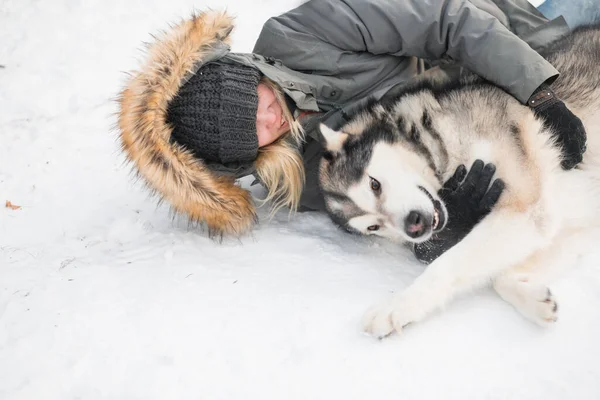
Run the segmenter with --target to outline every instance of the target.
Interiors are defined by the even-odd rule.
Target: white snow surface
[[[224,7],[223,2],[136,0],[4,0],[0,5],[0,195],[22,209],[0,208],[0,400],[142,399],[600,399],[600,287],[599,252],[593,248],[599,234],[587,236],[565,252],[564,267],[550,285],[560,304],[559,322],[548,330],[532,325],[488,288],[458,299],[423,322],[407,328],[403,334],[380,342],[361,333],[359,322],[365,309],[410,284],[423,269],[406,250],[386,242],[350,236],[335,228],[324,214],[278,214],[270,221],[262,210],[260,224],[250,237],[217,243],[179,217],[173,219],[166,205],[157,206],[140,183],[134,181],[117,145],[113,100],[125,80],[122,72],[138,66],[142,41],[150,40],[150,34],[196,9]],[[238,16],[233,51],[250,51],[264,21],[299,4],[292,0],[227,1],[229,11]]]

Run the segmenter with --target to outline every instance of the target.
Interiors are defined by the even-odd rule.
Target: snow
[[[599,339],[600,335],[600,255],[593,245],[597,233],[565,251],[564,269],[550,284],[560,303],[560,322],[546,331],[530,324],[488,289],[457,300],[422,323],[406,329],[404,334],[380,342],[361,334],[359,323],[364,311],[392,292],[403,289],[423,270],[405,249],[380,241],[351,236],[335,229],[324,214],[278,214],[270,221],[262,210],[260,224],[250,237],[216,243],[178,217],[173,219],[165,205],[157,206],[140,184],[133,181],[120,153],[114,129],[115,96],[124,81],[123,71],[136,67],[142,40],[198,7],[222,8],[222,2],[162,1],[3,0],[0,11],[0,117],[0,194],[22,209],[0,208],[0,399],[351,399],[395,398],[410,399],[600,399]],[[250,51],[264,20],[298,4],[292,0],[227,1],[229,11],[239,16],[233,50]]]

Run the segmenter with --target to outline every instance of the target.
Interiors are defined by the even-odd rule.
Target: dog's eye
[[[379,225],[372,225],[367,228],[369,232],[370,231],[378,231],[380,227]]]
[[[370,178],[370,187],[374,192],[379,193],[381,190],[381,186],[380,182],[375,179],[371,177]]]

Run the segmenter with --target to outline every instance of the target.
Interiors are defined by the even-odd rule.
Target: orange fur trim
[[[229,35],[233,28],[233,18],[222,12],[203,12],[175,26],[148,48],[148,59],[140,71],[135,72],[120,95],[118,122],[122,149],[149,187],[156,192],[178,212],[187,215],[192,221],[205,223],[211,235],[242,234],[249,230],[256,221],[256,211],[250,193],[236,185],[233,178],[217,175],[188,151],[170,141],[172,131],[166,122],[168,103],[176,94],[186,78],[194,71],[194,66],[210,53],[212,46],[221,41],[227,42]]]

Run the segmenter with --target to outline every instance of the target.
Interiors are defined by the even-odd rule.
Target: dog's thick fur
[[[554,142],[552,133],[534,116],[533,111],[499,88],[474,76],[443,84],[421,82],[394,98],[369,105],[337,132],[321,125],[326,152],[321,165],[320,180],[329,213],[336,222],[349,230],[365,234],[375,234],[395,240],[414,242],[427,240],[431,235],[431,222],[427,234],[415,240],[405,233],[403,223],[411,210],[418,210],[426,218],[432,219],[437,191],[461,163],[469,167],[476,158],[496,164],[496,176],[505,180],[506,189],[492,212],[464,239],[437,259],[407,289],[368,311],[364,321],[364,330],[378,337],[384,337],[410,323],[420,321],[458,295],[483,285],[491,280],[498,294],[528,318],[543,325],[556,320],[557,305],[546,286],[536,281],[536,270],[546,262],[553,246],[574,231],[598,226],[600,207],[600,26],[579,28],[547,49],[543,55],[562,73],[552,86],[553,90],[584,123],[589,139],[583,163],[575,170],[565,171],[560,168],[561,154]],[[380,186],[371,186],[372,179],[378,180]]]
[[[193,222],[205,223],[212,235],[228,234],[239,235],[249,230],[256,220],[255,207],[249,192],[236,185],[232,177],[216,174],[190,152],[171,140],[172,129],[167,122],[167,107],[187,78],[193,74],[205,57],[210,55],[214,45],[220,42],[229,43],[229,36],[233,28],[233,18],[222,12],[202,12],[173,27],[169,32],[156,40],[148,49],[148,59],[139,71],[133,72],[119,98],[118,122],[122,149],[149,187],[178,212],[186,215]]]

